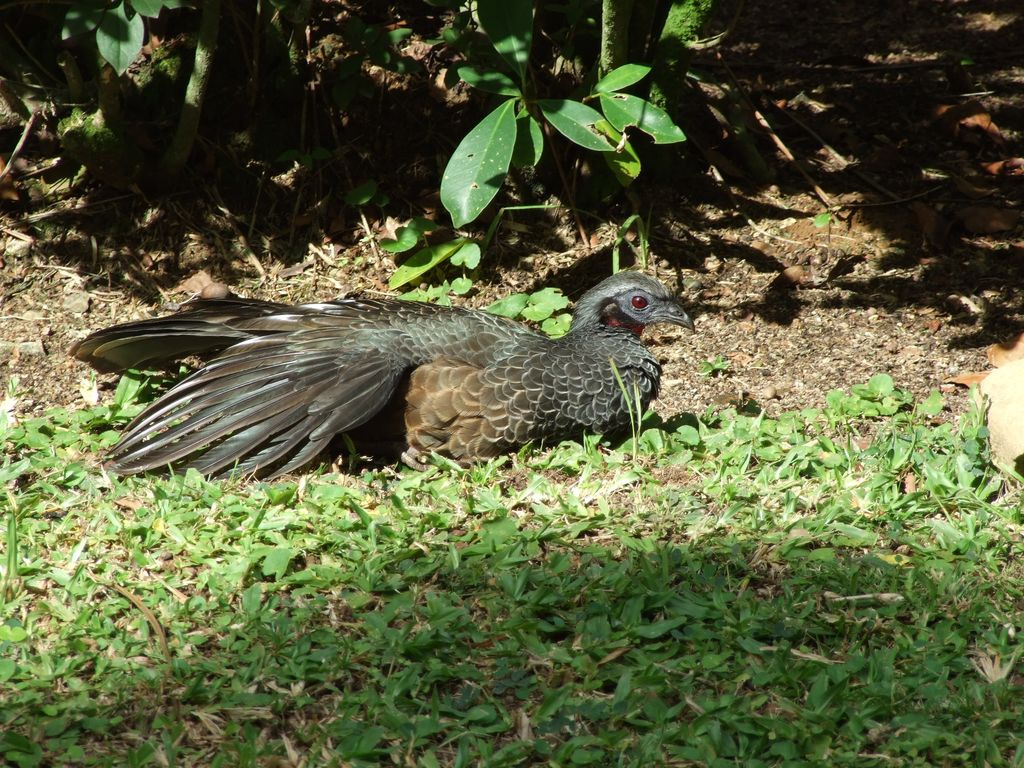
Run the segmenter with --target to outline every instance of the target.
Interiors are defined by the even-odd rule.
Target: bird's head
[[[626,271],[618,273],[604,280],[585,294],[577,304],[573,314],[573,330],[597,326],[626,328],[639,337],[646,326],[661,323],[675,324],[694,331],[694,323],[682,306],[678,298],[661,282],[643,273]]]

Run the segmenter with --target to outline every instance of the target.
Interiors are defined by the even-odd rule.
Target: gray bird
[[[108,468],[124,475],[165,467],[193,467],[205,475],[238,474],[271,477],[294,471],[313,461],[338,438],[345,435],[362,453],[391,458],[398,456],[417,467],[422,453],[434,452],[464,463],[496,456],[531,442],[540,444],[628,427],[631,410],[645,409],[658,393],[662,367],[640,340],[644,327],[658,323],[695,327],[676,297],[658,280],[637,272],[622,272],[604,280],[579,299],[568,334],[554,340],[509,320],[483,311],[390,299],[352,298],[323,303],[292,305],[237,298],[192,301],[176,314],[102,329],[74,345],[70,353],[105,373],[195,357],[208,361],[143,411],[108,454]]]

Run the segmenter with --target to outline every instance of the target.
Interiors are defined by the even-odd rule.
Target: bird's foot
[[[409,446],[402,452],[400,457],[403,463],[410,468],[419,471],[423,471],[427,469],[427,464],[421,461],[420,457],[424,455],[422,451],[413,446]]]

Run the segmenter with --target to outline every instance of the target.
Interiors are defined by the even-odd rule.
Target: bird
[[[646,326],[662,323],[695,329],[680,300],[660,281],[639,271],[621,271],[603,280],[579,298],[567,334],[553,339],[514,321],[482,310],[387,298],[351,298],[295,305],[243,298],[193,299],[173,314],[109,327],[95,332],[73,345],[70,354],[101,372],[152,368],[195,357],[203,363],[138,414],[107,454],[105,466],[116,474],[194,468],[207,477],[234,476],[273,478],[306,468],[330,448],[348,447],[375,458],[399,459],[418,469],[432,452],[467,466],[531,444],[549,444],[588,433],[607,434],[627,427],[659,394],[661,365],[640,338]]]

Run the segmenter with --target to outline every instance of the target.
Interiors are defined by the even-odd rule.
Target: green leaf
[[[670,619],[665,619],[636,627],[632,629],[632,633],[637,636],[649,639],[653,639],[661,636],[679,627],[694,622],[691,616],[682,616]]]
[[[141,15],[151,18],[156,18],[164,8],[171,9],[186,7],[184,0],[130,0],[130,4],[135,11]]]
[[[458,76],[465,82],[476,89],[490,93],[511,96],[521,96],[520,90],[510,78],[499,72],[491,70],[480,70],[472,66],[465,65],[458,68]]]
[[[377,182],[373,180],[368,180],[349,191],[344,197],[344,201],[348,204],[357,206],[364,205],[372,201],[377,192],[378,188]]]
[[[518,317],[529,302],[529,296],[524,293],[516,293],[508,296],[493,303],[486,308],[488,312],[501,316],[511,318]]]
[[[251,616],[258,614],[261,610],[262,598],[262,590],[261,585],[257,582],[255,582],[242,592],[241,599],[241,604],[243,611]]]
[[[541,324],[541,330],[550,337],[555,338],[565,335],[571,327],[572,316],[566,312],[546,319]]]
[[[640,81],[650,72],[651,68],[643,65],[631,64],[626,64],[615,69],[600,80],[594,87],[594,93],[608,93],[621,90]]]
[[[528,305],[520,312],[525,319],[537,322],[547,319],[555,312],[568,306],[569,300],[556,288],[549,287],[533,293],[530,297]]]
[[[463,277],[459,277],[452,280],[450,286],[451,292],[456,295],[464,295],[471,290],[473,283],[469,278]]]
[[[452,241],[425,247],[414,254],[396,270],[389,281],[389,288],[393,290],[411,282],[451,257],[464,246],[471,243],[467,238],[458,238]]]
[[[454,226],[459,227],[475,219],[492,200],[503,182],[509,167],[516,138],[516,124],[514,114],[515,99],[508,99],[486,117],[464,137],[450,159],[443,176],[440,189],[441,201],[452,217]]]
[[[99,25],[105,13],[106,5],[105,0],[87,0],[71,3],[65,15],[61,33],[61,40],[67,40],[77,35],[92,31]]]
[[[267,552],[263,559],[262,566],[262,572],[264,576],[273,576],[276,580],[283,577],[294,554],[293,548],[287,547],[275,547]]]
[[[602,93],[599,98],[604,113],[610,123],[619,131],[623,131],[629,126],[635,126],[652,136],[655,142],[661,144],[685,141],[685,135],[673,122],[665,111],[635,96],[628,94],[608,94]]]
[[[396,239],[382,239],[377,242],[382,250],[392,253],[401,253],[412,249],[418,241],[418,235],[412,230],[406,227],[401,227],[396,232]]]
[[[164,6],[163,0],[130,0],[131,7],[140,15],[150,18],[156,18]]]
[[[621,143],[621,149],[601,153],[606,163],[622,187],[627,187],[639,176],[641,169],[641,162],[639,157],[629,141]],[[617,131],[606,121],[602,120],[595,126],[619,146],[622,135]]]
[[[545,118],[561,133],[571,141],[587,149],[598,151],[607,151],[616,149],[604,137],[596,126],[603,118],[597,111],[577,101],[562,99],[544,99],[537,102]]]
[[[832,220],[832,216],[830,212],[827,211],[815,216],[812,221],[814,226],[818,228],[823,228],[829,225]]]
[[[516,124],[517,128],[515,145],[513,150],[512,163],[515,167],[536,166],[540,161],[544,147],[543,132],[539,123],[528,113],[524,111],[516,117]]]
[[[495,49],[517,74],[520,82],[524,82],[532,41],[533,13],[533,3],[526,0],[478,0],[477,10],[480,23]]]
[[[141,50],[144,36],[144,26],[141,15],[136,14],[128,18],[125,4],[120,4],[105,13],[96,30],[97,47],[101,55],[115,70],[119,75],[124,73],[136,58]]]
[[[437,229],[438,225],[431,220],[424,217],[414,217],[405,225],[396,229],[396,239],[382,238],[378,244],[384,250],[391,253],[401,253],[412,249],[425,233]]]
[[[23,459],[10,464],[8,459],[0,469],[0,487],[6,486],[12,481],[25,474],[31,470],[31,462],[27,459]]]
[[[474,242],[469,242],[451,255],[451,264],[458,266],[462,266],[468,269],[474,269],[479,265],[481,257],[481,251],[479,245]]]

